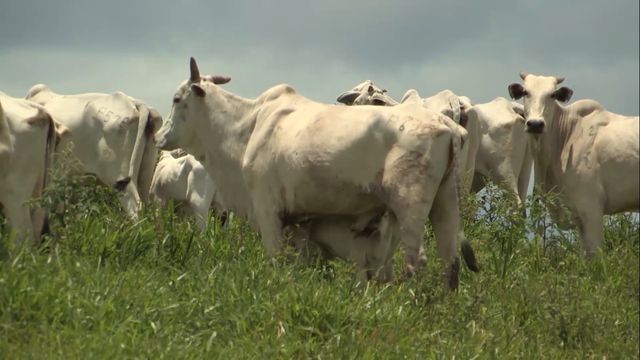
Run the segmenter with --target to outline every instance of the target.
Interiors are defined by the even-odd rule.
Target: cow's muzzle
[[[539,134],[543,133],[545,127],[545,123],[543,120],[539,119],[528,119],[525,124],[526,129],[525,127],[526,132],[534,134]]]

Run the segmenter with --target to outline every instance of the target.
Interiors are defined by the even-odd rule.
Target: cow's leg
[[[357,237],[358,244],[364,244],[353,249],[359,253],[359,261],[362,262],[362,268],[370,269],[369,276],[375,275],[379,282],[388,282],[393,280],[393,256],[400,240],[399,233],[399,225],[395,216],[387,211],[381,218],[378,230],[366,237]],[[359,249],[365,249],[364,253]]]
[[[423,264],[420,258],[421,249],[423,245],[424,225],[427,219],[433,203],[433,199],[429,195],[419,196],[420,200],[415,198],[415,192],[408,191],[409,196],[405,197],[401,196],[393,201],[391,208],[396,215],[398,226],[398,232],[401,245],[403,248],[406,268],[405,269],[406,274],[410,276],[414,274]]]
[[[149,192],[158,156],[158,152],[155,147],[155,143],[152,137],[146,141],[146,142],[138,176],[137,183],[137,187],[139,191],[139,196],[143,204],[147,204],[149,200]]]
[[[533,168],[532,164],[533,160],[529,154],[529,150],[527,150],[518,177],[518,193],[521,203],[525,205],[531,174],[532,168]],[[526,210],[525,212],[525,218],[526,216]]]
[[[25,203],[26,199],[13,196],[8,196],[2,200],[4,208],[4,212],[11,230],[15,232],[14,242],[18,244],[22,243],[25,238],[31,235],[33,236],[32,231],[32,224],[30,211],[27,206],[23,205]]]
[[[604,239],[603,226],[603,212],[599,206],[591,206],[582,208],[584,210],[579,212],[578,217],[578,228],[587,259],[592,259],[601,245]]]
[[[196,224],[200,230],[200,231],[204,232],[206,230],[208,221],[208,211],[209,207],[205,205],[199,204],[195,204],[191,203],[191,210],[194,215],[196,220]]]
[[[45,209],[39,206],[35,206],[31,211],[32,232],[33,236],[34,244],[36,245],[40,244],[42,232],[45,224],[46,214]],[[32,194],[32,199],[38,199],[42,197],[43,189],[44,184],[43,183],[44,176],[42,176],[35,182]]]
[[[265,249],[266,257],[272,258],[282,251],[282,230],[283,228],[281,220],[273,206],[274,202],[268,201],[254,201],[255,209],[256,219]]]
[[[486,185],[487,181],[487,177],[479,172],[475,172],[473,178],[472,182],[471,191],[474,193],[476,193],[483,189]]]
[[[187,200],[189,206],[192,213],[196,219],[196,223],[198,227],[201,231],[205,231],[207,227],[209,213],[210,201],[210,197],[209,199],[203,196],[196,191],[192,191]]]
[[[140,204],[141,204],[136,185],[131,181],[129,181],[125,188],[120,192],[118,197],[123,207],[129,216],[133,219],[137,219],[140,209]]]
[[[462,232],[458,232],[460,224],[457,189],[455,185],[454,178],[450,176],[442,182],[438,190],[429,216],[434,232],[438,254],[445,264],[444,276],[446,288],[453,290],[457,288],[458,284],[459,261],[457,257],[458,241],[459,236],[465,236]]]

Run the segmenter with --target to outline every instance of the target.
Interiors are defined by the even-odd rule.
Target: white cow
[[[627,211],[638,211],[640,207],[640,154],[639,118],[625,116],[609,112],[594,100],[581,100],[564,107],[559,103],[569,101],[574,91],[567,87],[557,87],[565,78],[520,73],[523,84],[513,83],[507,87],[513,100],[523,98],[525,125],[532,148],[535,167],[535,182],[542,190],[558,192],[568,207],[577,226],[587,257],[591,259],[603,241],[603,215]]]
[[[468,122],[467,112],[471,105],[469,98],[457,95],[450,90],[444,90],[430,97],[425,98],[421,98],[417,90],[411,89],[406,92],[402,98],[401,103],[409,103],[420,104],[425,108],[442,114],[450,118],[456,123],[464,127],[467,131],[468,135],[461,151],[460,164],[458,176],[460,189],[461,193],[468,193],[470,190],[473,176],[475,169],[475,163],[479,145],[480,134],[479,133],[478,124],[474,122]]]
[[[124,208],[130,216],[135,218],[140,210],[141,202],[148,200],[148,192],[153,174],[157,155],[153,142],[154,127],[159,126],[162,120],[157,112],[143,103],[120,92],[111,94],[91,93],[75,95],[60,95],[53,92],[45,85],[40,84],[32,87],[29,91],[26,98],[40,104],[60,123],[68,129],[68,134],[61,139],[61,148],[69,147],[83,166],[82,172],[95,174],[98,180],[107,185],[115,187],[120,193],[119,198]]]
[[[40,106],[27,100],[10,97],[0,91],[0,202],[11,229],[17,233],[16,241],[20,241],[29,236],[38,244],[45,220],[45,211],[41,208],[29,208],[28,201],[40,197],[47,182],[48,171],[51,162],[56,140],[55,135],[55,127],[50,115]]]
[[[412,104],[444,115],[453,120],[453,122],[465,128],[469,132],[462,147],[457,174],[457,185],[460,193],[468,193],[470,188],[475,166],[475,161],[479,140],[477,124],[468,124],[466,112],[471,106],[470,101],[467,97],[459,97],[449,90],[445,90],[431,97],[422,99],[417,91],[413,89],[407,91],[399,103],[386,94],[386,91],[375,86],[372,81],[367,80],[337,97],[337,101],[349,105],[367,105],[394,106],[400,104]],[[479,270],[470,244],[465,238],[461,228],[459,236],[465,261],[471,270],[475,271]],[[427,260],[421,247],[420,252],[420,259],[423,262]]]
[[[468,124],[466,112],[471,106],[470,100],[466,97],[460,97],[449,90],[445,90],[427,98],[421,98],[417,90],[413,89],[407,91],[399,103],[389,96],[386,91],[375,86],[371,80],[367,80],[338,96],[337,101],[347,105],[367,105],[394,106],[400,104],[416,104],[433,111],[445,115],[466,129],[468,134],[464,143],[460,158],[459,177],[461,191],[468,192],[470,188],[475,166],[475,160],[479,142],[479,136],[476,124]]]
[[[347,105],[368,105],[391,106],[398,105],[398,102],[396,101],[387,94],[387,90],[379,88],[370,80],[365,80],[365,81],[355,86],[350,90],[340,95],[337,99],[338,102]]]
[[[180,205],[180,210],[195,216],[198,227],[204,231],[207,225],[208,212],[212,205],[219,210],[223,208],[219,194],[216,194],[216,190],[212,180],[202,165],[194,156],[187,154],[180,150],[161,151],[151,185],[150,193],[152,198],[163,206],[171,199]]]
[[[320,218],[334,216],[356,217],[373,212],[385,213],[390,226],[380,226],[381,233],[378,248],[385,249],[383,257],[367,265],[368,270],[389,274],[390,260],[400,238],[408,249],[410,266],[418,267],[418,250],[421,243],[426,219],[430,217],[436,237],[438,253],[444,259],[449,287],[456,287],[459,263],[456,256],[456,237],[459,219],[454,171],[464,129],[451,127],[448,118],[416,106],[406,105],[394,107],[347,107],[319,104],[297,94],[290,86],[282,85],[271,88],[253,100],[245,99],[225,91],[215,84],[226,83],[230,78],[200,76],[195,60],[191,59],[191,77],[180,85],[175,95],[171,115],[156,134],[156,141],[159,147],[167,149],[182,148],[204,160],[203,164],[222,193],[226,203],[240,215],[248,216],[260,231],[268,257],[277,254],[282,246],[283,227],[288,218],[303,216]]]
[[[525,203],[532,167],[533,159],[528,147],[526,135],[524,128],[523,110],[522,105],[508,100],[501,96],[487,103],[474,105],[466,112],[470,123],[476,123],[479,129],[480,141],[475,162],[475,172],[472,189],[477,192],[485,186],[485,179],[489,179],[509,192],[520,205]]]
[[[522,118],[522,105],[499,98],[485,104],[472,105],[470,99],[465,96],[459,96],[449,90],[444,90],[432,96],[423,99],[416,90],[411,89],[406,92],[400,103],[420,103],[426,108],[444,114],[467,129],[468,134],[460,159],[460,178],[465,180],[461,185],[461,192],[478,191],[484,187],[486,177],[511,193],[519,203],[524,203],[532,166],[532,159],[524,140],[524,122]],[[383,105],[392,106],[398,103],[368,80],[339,96],[338,101],[346,104]]]

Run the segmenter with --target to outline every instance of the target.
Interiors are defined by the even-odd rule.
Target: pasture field
[[[6,257],[0,264],[0,358],[121,359],[125,358],[176,359],[385,359],[412,358],[505,359],[509,358],[608,359],[638,358],[639,348],[639,227],[637,217],[626,215],[607,218],[606,241],[597,259],[585,262],[571,233],[558,231],[544,219],[545,210],[534,200],[528,220],[520,218],[500,191],[493,187],[477,199],[469,197],[467,213],[474,213],[472,203],[477,201],[485,209],[464,225],[482,268],[478,275],[463,269],[458,292],[444,292],[438,272],[440,268],[429,228],[425,234],[429,263],[417,277],[388,284],[356,283],[351,265],[337,261],[307,265],[290,252],[273,261],[265,259],[260,239],[243,220],[235,220],[224,230],[214,218],[207,233],[197,233],[194,222],[178,219],[166,210],[147,210],[137,223],[128,219],[118,208],[111,190],[78,187],[79,180],[58,178],[42,203],[64,200],[66,207],[51,216],[52,235],[43,249],[13,247],[9,235],[2,235]],[[400,278],[402,257],[397,253],[395,269]],[[532,230],[546,228],[543,236],[532,236]]]

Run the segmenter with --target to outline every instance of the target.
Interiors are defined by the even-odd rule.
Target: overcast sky
[[[527,1],[457,1],[325,0],[245,1],[149,0],[62,1],[3,0],[0,6],[0,91],[22,98],[33,84],[45,83],[58,93],[105,92],[121,91],[144,100],[167,115],[176,86],[188,76],[188,59],[195,55],[203,74],[222,74],[232,76],[227,89],[245,97],[254,97],[277,83],[290,83],[302,94],[317,101],[333,103],[340,93],[367,79],[389,90],[391,95],[399,99],[408,88],[417,88],[423,97],[447,88],[478,103],[485,102],[499,96],[508,96],[507,84],[519,81],[518,73],[523,70],[538,74],[566,76],[565,84],[575,90],[574,99],[593,98],[614,112],[637,116],[639,105],[639,0]]]

